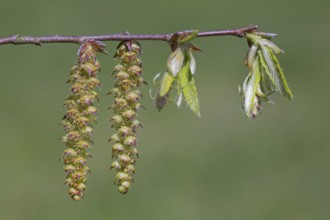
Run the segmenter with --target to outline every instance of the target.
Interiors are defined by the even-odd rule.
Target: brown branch
[[[125,33],[113,34],[108,35],[88,36],[61,36],[57,35],[53,36],[26,36],[16,35],[4,38],[0,38],[0,45],[9,44],[19,45],[22,44],[31,44],[40,45],[44,43],[75,43],[79,44],[85,40],[111,41],[134,40],[157,40],[169,42],[173,34],[145,34],[133,35],[126,32]],[[230,35],[240,37],[244,37],[246,33],[257,30],[259,26],[255,25],[249,25],[249,26],[241,28],[226,30],[211,31],[205,32],[200,32],[197,37],[222,36]]]

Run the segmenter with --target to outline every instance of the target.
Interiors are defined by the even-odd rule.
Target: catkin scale
[[[111,169],[115,169],[116,173],[114,182],[120,192],[123,194],[127,193],[130,188],[133,181],[133,175],[135,172],[135,163],[138,156],[136,146],[137,142],[136,131],[137,126],[140,126],[140,122],[136,118],[138,109],[142,108],[142,106],[139,102],[141,97],[141,93],[139,89],[145,82],[141,76],[142,75],[141,48],[138,42],[134,41],[124,41],[119,44],[115,57],[120,62],[115,66],[113,74],[114,82],[114,87],[110,93],[115,97],[111,108],[115,114],[111,119],[111,126],[116,129],[116,134],[112,135],[109,141],[113,141],[114,143],[112,147],[112,156],[114,160],[111,165]]]

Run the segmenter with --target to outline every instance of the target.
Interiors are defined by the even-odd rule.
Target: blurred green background
[[[113,185],[113,172],[108,172],[111,161],[111,145],[106,141],[114,131],[110,129],[109,120],[111,112],[106,110],[112,99],[104,94],[113,86],[110,76],[115,63],[111,56],[99,55],[103,70],[99,76],[103,84],[95,137],[95,147],[91,150],[93,157],[89,162],[92,172],[89,176],[88,188],[84,199],[79,202],[72,201],[67,194],[67,187],[63,184],[65,175],[59,158],[65,146],[58,139],[64,132],[59,122],[64,112],[62,104],[70,89],[65,83],[71,67],[75,62],[78,45],[68,44],[46,44],[41,47],[30,45],[0,45],[0,96],[1,100],[0,117],[0,220],[22,220],[128,219],[159,220],[167,219],[250,220],[291,220],[330,219],[330,139],[329,94],[330,28],[329,1],[275,1],[263,0],[239,1],[227,0],[179,1],[175,0],[159,1],[144,0],[134,1],[121,0],[71,1],[60,0],[54,1],[31,0],[27,1],[1,0],[0,15],[0,37],[16,34],[31,35],[95,35],[128,31],[132,33],[167,33],[196,28],[202,31],[242,27],[251,24],[258,24],[261,30],[280,34],[274,41],[287,52],[279,57],[288,81],[295,95],[293,103],[277,95],[273,98],[277,104],[267,106],[256,120],[248,120],[244,115],[236,86],[246,78],[247,70],[243,64],[243,59],[248,48],[245,40],[234,37],[201,38],[194,41],[204,52],[194,54],[198,64],[196,77],[201,105],[202,119],[197,118],[184,104],[179,110],[173,105],[167,106],[160,114],[156,111],[149,97],[149,88],[145,86],[143,104],[147,109],[138,114],[145,128],[139,131],[139,144],[140,158],[137,163],[137,174],[132,188],[127,195],[121,195]],[[144,76],[150,85],[154,74],[165,70],[165,64],[170,51],[168,45],[162,42],[143,41]],[[117,42],[107,42],[108,50],[113,53]]]

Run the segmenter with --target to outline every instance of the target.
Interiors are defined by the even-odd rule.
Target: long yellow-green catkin
[[[141,123],[136,119],[137,111],[142,107],[139,101],[141,96],[139,88],[142,85],[146,83],[141,76],[142,72],[141,52],[141,48],[139,43],[135,41],[123,41],[118,45],[115,57],[119,60],[119,64],[116,65],[114,69],[114,87],[111,92],[114,96],[112,107],[114,115],[111,119],[112,127],[116,128],[116,133],[109,139],[114,142],[112,149],[112,156],[114,159],[110,169],[115,169],[116,173],[114,182],[120,192],[123,194],[127,193],[133,180],[133,175],[135,172],[135,163],[138,156],[138,152],[136,146],[137,142],[136,129]]]
[[[78,53],[78,60],[76,65],[71,70],[68,83],[71,83],[71,94],[66,98],[65,102],[66,112],[61,122],[62,125],[66,133],[62,138],[66,146],[62,158],[64,162],[66,177],[65,183],[69,188],[69,194],[73,200],[80,200],[84,195],[84,191],[86,190],[87,174],[89,171],[86,160],[90,155],[88,148],[92,147],[93,124],[96,120],[96,116],[97,110],[93,103],[99,98],[95,88],[100,86],[100,82],[96,77],[96,76],[100,69],[100,65],[96,57],[96,52],[105,52],[103,43],[96,41],[86,41],[81,44]]]

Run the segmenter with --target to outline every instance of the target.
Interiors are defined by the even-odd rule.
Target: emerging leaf
[[[244,103],[244,107],[247,117],[254,118],[259,113],[260,109],[259,101],[258,96],[258,91],[260,88],[259,84],[260,82],[261,77],[259,67],[259,62],[256,60],[253,65],[253,72],[250,72],[247,78],[244,92],[245,96]]]
[[[172,88],[178,89],[177,90],[178,97],[177,95],[175,102],[180,107],[182,98],[183,95],[190,109],[196,113],[196,115],[200,117],[199,103],[198,99],[197,90],[193,76],[196,70],[196,62],[193,56],[192,51],[200,51],[200,49],[194,46],[190,41],[198,35],[198,30],[187,32],[174,34],[171,39],[170,44],[173,52],[170,55],[167,62],[167,67],[168,71],[164,74],[160,84],[160,89],[159,89],[155,98],[155,104],[158,110],[160,110],[166,105],[169,100],[169,94]],[[155,78],[156,78],[160,75],[158,73]]]
[[[181,47],[179,47],[172,53],[171,54],[168,59],[167,66],[171,74],[175,77],[182,68],[183,66],[185,57],[184,56],[184,52],[183,52]]]
[[[270,74],[272,75],[272,79],[274,79],[276,88],[282,95],[286,96],[291,100],[293,99],[293,95],[287,83],[282,70],[278,61],[276,57],[271,49],[264,46],[261,46],[262,52],[262,54],[266,62],[269,69]]]
[[[262,102],[271,102],[268,97],[270,95],[275,91],[277,91],[291,100],[293,99],[293,95],[289,87],[279,63],[279,62],[275,54],[284,53],[282,49],[281,49],[270,40],[276,35],[273,34],[258,32],[247,33],[246,36],[250,49],[245,59],[245,63],[249,69],[249,74],[246,78],[243,84],[243,88],[239,87],[239,92],[244,98],[244,109],[248,117],[254,118],[260,111],[260,106]]]
[[[181,70],[177,77],[177,83],[180,90],[183,94],[187,103],[191,110],[195,112],[197,116],[201,117],[200,116],[199,104],[197,90],[193,76],[191,67],[190,63],[192,54],[190,53],[186,53],[186,60],[185,64]]]
[[[278,73],[279,73],[279,76],[281,84],[281,90],[284,95],[291,100],[294,98],[293,94],[290,88],[289,87],[284,75],[281,67],[278,60],[274,54],[274,53],[270,52],[272,53],[270,53],[274,63],[275,63],[276,68]]]
[[[249,68],[251,70],[252,70],[254,61],[256,58],[258,47],[257,45],[252,45],[248,53],[247,57],[246,64]]]

